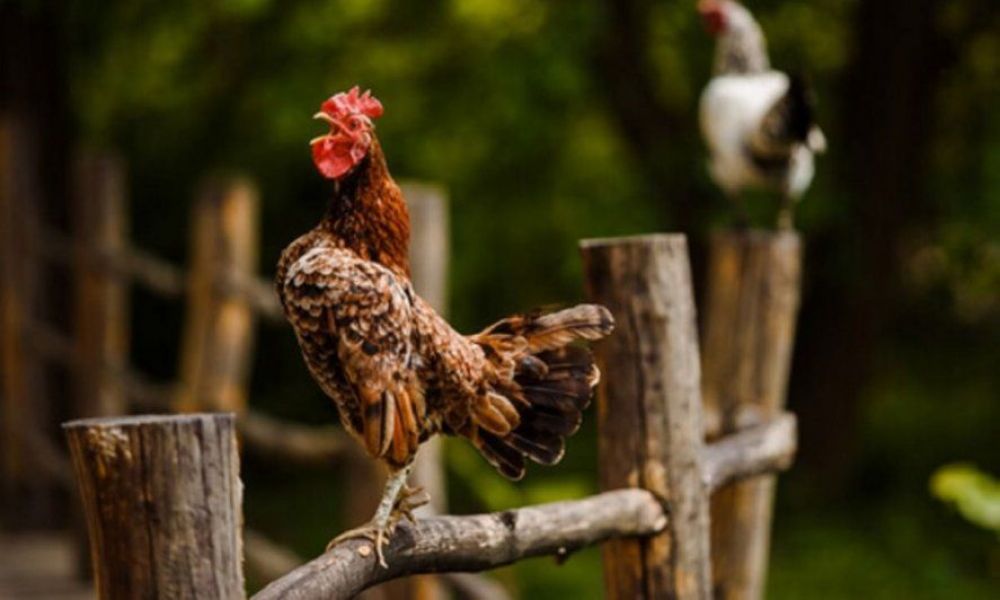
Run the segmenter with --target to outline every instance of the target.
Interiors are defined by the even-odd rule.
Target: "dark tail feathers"
[[[573,342],[598,340],[612,332],[614,321],[607,309],[596,305],[581,305],[545,315],[520,315],[507,318],[475,337],[506,375],[491,383],[495,391],[477,400],[482,406],[473,408],[473,419],[478,426],[471,433],[470,438],[486,459],[508,478],[520,479],[525,471],[525,457],[545,466],[557,463],[563,456],[566,438],[577,431],[582,421],[582,412],[588,405],[601,375],[588,348]],[[517,414],[512,418],[510,408]]]

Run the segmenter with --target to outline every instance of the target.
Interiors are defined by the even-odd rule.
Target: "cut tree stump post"
[[[709,431],[709,440],[734,433],[756,423],[773,420],[781,413],[785,404],[800,290],[801,250],[799,236],[792,232],[767,233],[758,231],[716,233],[711,239],[703,354],[703,392],[706,409],[713,416],[714,425]],[[776,475],[764,475],[722,488],[712,499],[712,562],[715,597],[730,600],[757,600],[763,597],[767,569],[772,510]]]
[[[201,410],[226,411],[244,414],[247,404],[246,384],[253,347],[255,314],[245,295],[237,292],[253,280],[257,263],[259,202],[255,187],[244,178],[213,180],[204,185],[194,207],[192,219],[191,269],[189,278],[187,313],[182,347],[181,380],[174,406],[175,412],[189,412]]]
[[[156,416],[75,420],[64,425],[88,525],[95,579],[100,600],[146,598],[209,599],[236,599],[244,597],[241,538],[242,520],[242,496],[234,419],[232,414],[195,414],[176,416]]]
[[[88,153],[80,156],[76,162],[72,221],[75,231],[76,313],[75,317],[76,361],[75,367],[77,387],[74,414],[77,418],[117,416],[128,414],[127,400],[120,376],[128,368],[129,328],[128,280],[113,273],[108,266],[111,257],[126,250],[128,225],[124,170],[118,157]]]
[[[648,539],[615,540],[604,545],[604,566],[607,595],[611,599],[666,598],[707,600],[711,596],[708,491],[702,481],[703,430],[696,320],[686,239],[681,235],[652,235],[625,238],[583,241],[581,245],[590,300],[608,306],[616,320],[616,332],[595,346],[603,374],[598,396],[600,482],[602,490],[637,486],[651,491],[663,501],[670,521],[664,533]]]

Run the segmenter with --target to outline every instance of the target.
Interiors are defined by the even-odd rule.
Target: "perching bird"
[[[778,191],[782,197],[778,226],[790,229],[794,204],[808,188],[814,176],[814,154],[824,152],[826,145],[825,137],[816,123],[813,97],[801,78],[771,69],[763,33],[749,11],[735,0],[700,0],[698,9],[709,32],[717,38],[713,77],[702,94],[700,105],[701,128],[710,152],[709,172],[713,180],[737,205],[744,222],[746,217],[738,196],[745,188],[764,188]]]
[[[373,457],[386,463],[391,474],[372,522],[336,538],[365,537],[373,540],[380,563],[385,564],[382,547],[402,516],[410,517],[414,492],[404,485],[420,443],[438,433],[464,436],[506,477],[517,480],[524,475],[526,458],[541,464],[554,465],[563,455],[565,438],[576,431],[600,375],[587,348],[573,342],[601,339],[613,329],[613,318],[603,306],[583,305],[547,314],[534,313],[511,316],[472,336],[460,335],[412,289],[408,259],[409,219],[405,200],[389,172],[372,124],[384,111],[378,99],[355,88],[327,99],[314,117],[329,124],[330,132],[311,141],[313,159],[321,175],[333,180],[333,196],[320,223],[289,245],[280,257],[275,283],[286,315],[294,329],[307,367],[323,391],[335,402],[343,425]]]

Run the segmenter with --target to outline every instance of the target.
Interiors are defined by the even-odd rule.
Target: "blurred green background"
[[[701,29],[692,1],[614,0],[341,0],[81,0],[55,3],[1,0],[4,55],[3,108],[27,114],[45,130],[50,192],[65,198],[65,165],[77,145],[116,150],[129,162],[133,239],[177,263],[185,262],[188,209],[199,178],[219,168],[251,173],[263,191],[262,273],[269,274],[281,248],[318,218],[329,190],[310,164],[307,141],[320,130],[309,117],[328,95],[357,83],[374,91],[387,109],[377,128],[395,177],[440,182],[452,199],[450,315],[461,330],[473,330],[508,312],[582,297],[577,238],[668,230],[690,234],[696,274],[703,270],[706,233],[731,221],[731,212],[707,179],[696,120],[698,94],[707,80],[713,44]],[[1000,25],[994,0],[783,0],[749,2],[768,36],[774,65],[806,73],[816,89],[830,147],[797,218],[806,242],[805,285],[789,401],[802,420],[799,462],[780,482],[769,587],[771,598],[996,598],[1000,593],[999,532],[972,524],[930,494],[929,478],[943,464],[966,460],[995,475],[1000,469],[1000,96]],[[300,473],[250,461],[245,466],[248,522],[307,555],[316,554],[340,527],[337,506],[352,487],[335,473]],[[518,485],[503,481],[462,442],[447,445],[452,504],[457,513],[588,494],[596,489],[596,450],[592,415],[558,468],[536,468]],[[289,329],[260,327],[251,404],[272,413],[312,423],[333,422],[333,409],[309,380]],[[592,548],[560,566],[538,559],[495,573],[523,598],[600,597],[599,553]],[[133,321],[134,364],[159,379],[174,377],[182,307],[136,292]],[[756,223],[773,223],[774,202],[765,195],[752,204]]]

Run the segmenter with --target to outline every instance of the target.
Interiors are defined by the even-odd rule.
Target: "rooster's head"
[[[368,154],[374,138],[374,128],[373,119],[380,117],[383,113],[383,108],[380,102],[368,91],[361,93],[357,85],[348,91],[335,94],[323,103],[320,110],[313,117],[329,124],[331,130],[326,134],[315,138],[310,142],[314,162],[317,168],[324,177],[337,180],[350,173]]]
[[[729,18],[729,6],[730,2],[727,0],[699,0],[697,8],[706,29],[712,35],[718,35],[727,30]]]

